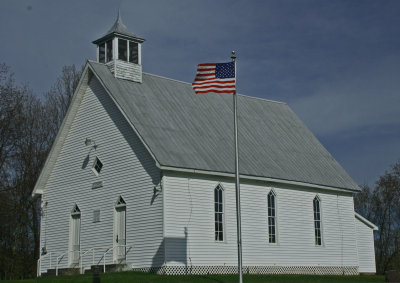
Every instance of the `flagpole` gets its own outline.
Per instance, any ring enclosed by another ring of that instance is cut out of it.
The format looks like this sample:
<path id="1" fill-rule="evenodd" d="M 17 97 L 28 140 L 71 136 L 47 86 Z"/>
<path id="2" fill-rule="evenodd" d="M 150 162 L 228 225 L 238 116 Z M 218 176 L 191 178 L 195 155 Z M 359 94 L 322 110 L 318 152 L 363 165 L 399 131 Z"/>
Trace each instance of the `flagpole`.
<path id="1" fill-rule="evenodd" d="M 235 65 L 235 91 L 233 94 L 234 116 L 234 134 L 235 156 L 235 177 L 236 197 L 236 201 L 237 223 L 237 234 L 238 256 L 238 265 L 239 283 L 243 283 L 242 262 L 242 248 L 241 225 L 241 221 L 240 198 L 240 193 L 239 170 L 239 161 L 238 138 L 238 131 L 237 108 L 237 104 L 236 81 L 236 58 L 235 51 L 232 51 L 231 58 Z"/>

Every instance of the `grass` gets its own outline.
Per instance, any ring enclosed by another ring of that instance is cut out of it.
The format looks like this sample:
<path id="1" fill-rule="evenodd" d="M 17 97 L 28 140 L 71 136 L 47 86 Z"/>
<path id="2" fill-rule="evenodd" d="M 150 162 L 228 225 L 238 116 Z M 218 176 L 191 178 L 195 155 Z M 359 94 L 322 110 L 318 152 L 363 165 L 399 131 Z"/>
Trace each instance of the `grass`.
<path id="1" fill-rule="evenodd" d="M 238 275 L 178 275 L 174 276 L 170 275 L 160 275 L 129 271 L 128 272 L 108 273 L 99 275 L 102 283 L 107 283 L 116 282 L 120 283 L 127 282 L 154 283 L 225 283 L 238 282 Z M 243 283 L 262 283 L 266 282 L 271 283 L 290 283 L 294 282 L 299 283 L 306 283 L 310 282 L 315 283 L 353 282 L 371 283 L 376 282 L 385 282 L 384 276 L 378 275 L 339 276 L 304 275 L 249 275 L 245 274 L 243 277 Z M 37 283 L 55 283 L 72 282 L 76 283 L 93 282 L 93 275 L 76 275 L 74 276 L 70 276 L 48 277 L 33 279 L 13 281 L 8 281 L 6 282 Z"/>

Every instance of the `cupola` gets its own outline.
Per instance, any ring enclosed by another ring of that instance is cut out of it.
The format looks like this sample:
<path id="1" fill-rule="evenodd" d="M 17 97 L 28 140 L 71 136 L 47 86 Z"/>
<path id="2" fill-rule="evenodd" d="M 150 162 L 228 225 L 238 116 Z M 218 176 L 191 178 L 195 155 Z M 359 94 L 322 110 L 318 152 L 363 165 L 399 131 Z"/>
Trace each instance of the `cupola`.
<path id="1" fill-rule="evenodd" d="M 115 77 L 142 83 L 141 45 L 145 40 L 135 35 L 127 29 L 127 28 L 124 24 L 123 25 L 119 10 L 118 12 L 118 16 L 116 21 L 109 31 L 104 36 L 92 42 L 97 45 L 97 62 L 106 64 Z"/>

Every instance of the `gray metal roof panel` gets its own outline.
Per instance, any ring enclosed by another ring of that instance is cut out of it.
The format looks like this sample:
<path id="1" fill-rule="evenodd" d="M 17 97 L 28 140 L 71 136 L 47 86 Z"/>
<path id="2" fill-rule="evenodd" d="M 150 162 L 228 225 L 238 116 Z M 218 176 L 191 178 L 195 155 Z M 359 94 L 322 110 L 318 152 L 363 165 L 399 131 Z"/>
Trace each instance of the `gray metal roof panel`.
<path id="1" fill-rule="evenodd" d="M 194 93 L 190 84 L 143 73 L 143 84 L 115 78 L 104 64 L 89 62 L 94 71 L 120 106 L 161 165 L 173 167 L 230 173 L 234 173 L 233 114 L 233 103 L 231 95 L 206 94 L 198 95 Z M 354 190 L 359 190 L 357 185 L 288 106 L 287 104 L 239 95 L 238 100 L 239 149 L 240 161 L 240 174 L 279 179 Z"/>

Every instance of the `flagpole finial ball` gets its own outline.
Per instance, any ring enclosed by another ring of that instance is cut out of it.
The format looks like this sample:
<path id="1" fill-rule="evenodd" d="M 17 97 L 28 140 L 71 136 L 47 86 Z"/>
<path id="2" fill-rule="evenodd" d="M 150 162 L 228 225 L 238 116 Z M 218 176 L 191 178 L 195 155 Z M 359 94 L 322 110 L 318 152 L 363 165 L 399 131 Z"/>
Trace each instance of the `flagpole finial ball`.
<path id="1" fill-rule="evenodd" d="M 234 51 L 232 51 L 231 59 L 234 60 L 236 59 L 236 52 Z"/>

